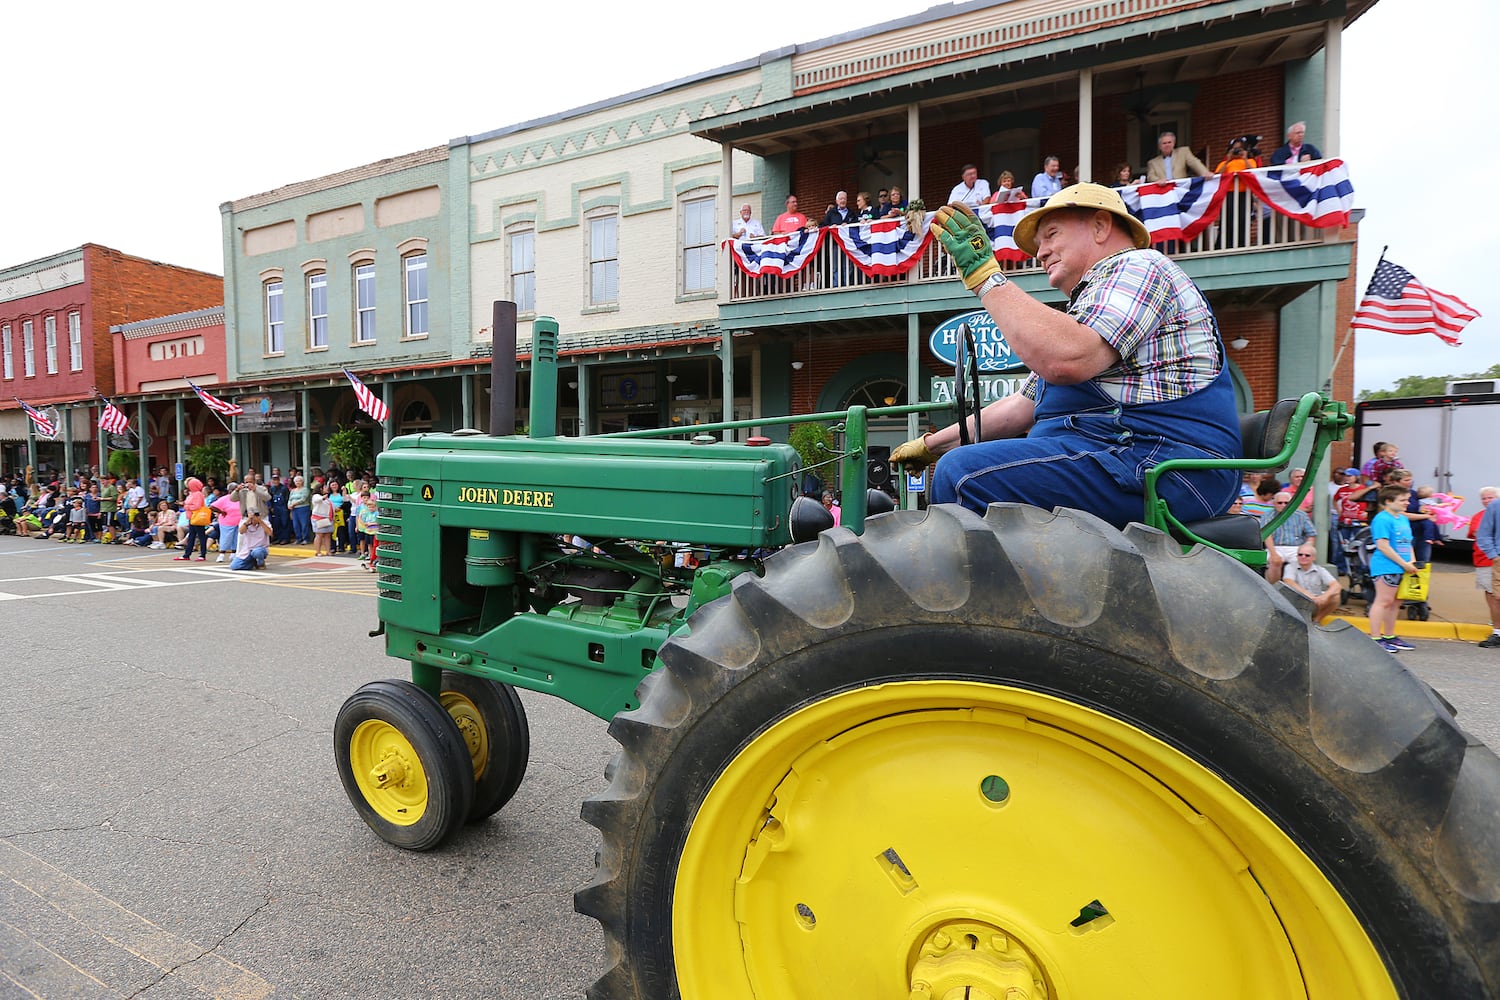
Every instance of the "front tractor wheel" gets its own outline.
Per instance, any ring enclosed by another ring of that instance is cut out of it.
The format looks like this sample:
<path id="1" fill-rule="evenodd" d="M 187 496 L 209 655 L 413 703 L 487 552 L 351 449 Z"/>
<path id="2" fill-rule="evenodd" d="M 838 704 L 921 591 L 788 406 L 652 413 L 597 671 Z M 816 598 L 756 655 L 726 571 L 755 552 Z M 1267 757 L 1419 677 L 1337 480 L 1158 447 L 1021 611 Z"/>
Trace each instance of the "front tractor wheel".
<path id="1" fill-rule="evenodd" d="M 720 1000 L 846 996 L 889 1000 L 973 996 L 1021 998 L 1358 998 L 1490 996 L 1500 983 L 1500 860 L 1493 827 L 1500 804 L 1500 760 L 1465 737 L 1432 693 L 1352 629 L 1315 629 L 1250 570 L 1207 549 L 1184 556 L 1164 535 L 1134 527 L 1123 534 L 1083 514 L 1004 506 L 982 519 L 951 506 L 872 519 L 863 538 L 838 530 L 781 555 L 692 620 L 691 635 L 669 641 L 635 711 L 618 716 L 610 729 L 622 745 L 609 788 L 583 811 L 605 836 L 599 872 L 576 905 L 601 920 L 618 961 L 591 990 L 592 998 Z"/>
<path id="2" fill-rule="evenodd" d="M 529 728 L 523 705 L 515 689 L 509 685 L 457 671 L 442 671 L 440 702 L 453 719 L 464 741 L 471 763 L 475 790 L 466 821 L 479 822 L 501 809 L 517 792 L 527 767 L 530 747 Z"/>
<path id="3" fill-rule="evenodd" d="M 379 837 L 396 846 L 415 851 L 430 850 L 445 841 L 467 817 L 474 794 L 473 767 L 457 726 L 441 704 L 425 691 L 406 680 L 381 680 L 364 684 L 343 704 L 336 719 L 334 737 L 336 762 L 341 781 L 358 814 Z"/>

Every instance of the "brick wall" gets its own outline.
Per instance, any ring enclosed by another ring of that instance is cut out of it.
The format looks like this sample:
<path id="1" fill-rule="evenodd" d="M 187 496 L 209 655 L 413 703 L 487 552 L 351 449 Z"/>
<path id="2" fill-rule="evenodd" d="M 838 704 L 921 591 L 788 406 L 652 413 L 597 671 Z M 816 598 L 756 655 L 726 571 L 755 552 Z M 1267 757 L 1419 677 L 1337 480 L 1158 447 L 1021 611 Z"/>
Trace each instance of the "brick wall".
<path id="1" fill-rule="evenodd" d="M 1280 331 L 1278 313 L 1268 310 L 1253 310 L 1225 308 L 1215 311 L 1226 343 L 1241 336 L 1249 341 L 1248 347 L 1238 351 L 1230 350 L 1230 358 L 1241 370 L 1250 388 L 1252 409 L 1265 409 L 1278 399 L 1277 382 Z"/>
<path id="2" fill-rule="evenodd" d="M 1193 81 L 1198 88 L 1193 108 L 1192 147 L 1211 170 L 1222 158 L 1230 138 L 1247 133 L 1263 135 L 1262 152 L 1267 157 L 1281 141 L 1284 75 L 1278 66 L 1255 71 Z M 983 161 L 983 138 L 979 118 L 924 126 L 921 131 L 922 198 L 930 206 L 940 203 L 958 180 L 963 164 Z M 855 151 L 862 142 L 845 142 L 794 152 L 792 159 L 793 187 L 806 214 L 821 214 L 837 189 L 849 189 L 852 203 L 856 181 Z M 1115 94 L 1095 97 L 1092 176 L 1107 183 L 1109 169 L 1122 159 L 1130 161 L 1137 174 L 1144 172 L 1144 163 L 1135 163 L 1127 145 L 1128 115 L 1124 108 L 1131 95 Z M 1040 109 L 1040 155 L 1059 155 L 1064 170 L 1071 172 L 1078 164 L 1078 102 L 1066 101 Z M 1022 185 L 1028 185 L 1041 163 L 1010 165 Z M 773 218 L 785 193 L 769 192 L 770 202 L 778 207 L 766 213 Z"/>
<path id="3" fill-rule="evenodd" d="M 828 336 L 814 333 L 811 337 L 798 337 L 792 348 L 791 360 L 803 362 L 802 369 L 792 371 L 791 413 L 815 412 L 819 396 L 831 378 L 853 360 L 870 354 L 894 352 L 904 355 L 907 348 L 906 336 L 899 333 L 851 336 Z"/>
<path id="4" fill-rule="evenodd" d="M 223 280 L 220 276 L 132 256 L 110 248 L 90 244 L 84 247 L 90 298 L 84 312 L 85 376 L 107 395 L 116 391 L 111 326 L 217 306 L 224 305 Z"/>

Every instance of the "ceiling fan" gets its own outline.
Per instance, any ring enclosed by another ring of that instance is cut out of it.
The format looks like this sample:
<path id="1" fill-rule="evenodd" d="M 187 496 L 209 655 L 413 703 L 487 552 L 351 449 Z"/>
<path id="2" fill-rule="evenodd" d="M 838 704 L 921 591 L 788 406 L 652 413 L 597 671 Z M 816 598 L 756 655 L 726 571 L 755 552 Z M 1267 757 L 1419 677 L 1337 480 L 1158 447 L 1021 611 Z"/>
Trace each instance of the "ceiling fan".
<path id="1" fill-rule="evenodd" d="M 1144 86 L 1144 70 L 1138 70 L 1135 90 L 1130 94 L 1125 103 L 1125 110 L 1138 121 L 1146 121 L 1160 102 L 1152 96 L 1148 94 Z"/>
<path id="2" fill-rule="evenodd" d="M 880 143 L 875 142 L 873 138 L 873 124 L 867 127 L 867 136 L 865 142 L 861 145 L 856 147 L 855 153 L 856 163 L 855 174 L 860 174 L 867 168 L 874 168 L 887 177 L 892 176 L 893 170 L 881 161 L 882 148 Z"/>

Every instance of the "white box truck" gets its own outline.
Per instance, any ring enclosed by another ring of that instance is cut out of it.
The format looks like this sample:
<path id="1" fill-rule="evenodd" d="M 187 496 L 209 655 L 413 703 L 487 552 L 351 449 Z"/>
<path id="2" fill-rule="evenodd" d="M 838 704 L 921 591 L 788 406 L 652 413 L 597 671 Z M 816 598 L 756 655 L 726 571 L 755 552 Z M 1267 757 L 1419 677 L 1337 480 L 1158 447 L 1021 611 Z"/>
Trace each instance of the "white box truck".
<path id="1" fill-rule="evenodd" d="M 1372 400 L 1357 404 L 1355 432 L 1357 464 L 1361 466 L 1372 458 L 1374 442 L 1385 441 L 1398 445 L 1401 464 L 1413 472 L 1415 486 L 1432 485 L 1440 492 L 1466 498 L 1460 512 L 1470 516 L 1480 510 L 1479 491 L 1484 485 L 1500 485 L 1500 379 L 1472 379 L 1447 382 L 1445 395 Z M 1466 528 L 1444 526 L 1445 538 L 1466 539 Z"/>

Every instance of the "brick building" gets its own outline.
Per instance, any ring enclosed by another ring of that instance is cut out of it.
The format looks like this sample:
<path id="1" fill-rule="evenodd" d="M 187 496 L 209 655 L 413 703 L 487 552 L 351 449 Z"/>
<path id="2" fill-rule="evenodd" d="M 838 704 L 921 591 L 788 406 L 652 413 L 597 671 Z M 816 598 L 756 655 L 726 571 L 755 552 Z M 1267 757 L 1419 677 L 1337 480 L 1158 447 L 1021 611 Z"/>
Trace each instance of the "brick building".
<path id="1" fill-rule="evenodd" d="M 1261 2 L 1249 18 L 1242 3 L 1193 0 L 1011 0 L 941 6 L 914 16 L 779 51 L 761 63 L 765 100 L 694 124 L 694 133 L 720 142 L 726 164 L 752 152 L 766 205 L 795 192 L 808 216 L 819 216 L 838 190 L 869 192 L 897 185 L 932 209 L 944 202 L 967 162 L 992 183 L 1007 169 L 1027 188 L 1048 154 L 1058 156 L 1065 172 L 1108 183 L 1118 163 L 1142 175 L 1163 131 L 1171 131 L 1212 170 L 1233 137 L 1258 134 L 1266 157 L 1281 143 L 1285 126 L 1302 119 L 1325 157 L 1338 155 L 1340 52 L 1343 29 L 1374 1 L 1330 6 L 1298 0 Z M 940 399 L 953 372 L 928 349 L 928 337 L 944 320 L 976 308 L 935 244 L 910 271 L 895 279 L 852 272 L 834 241 L 826 240 L 810 266 L 795 279 L 751 278 L 723 264 L 718 319 L 724 332 L 761 356 L 760 378 L 790 374 L 789 404 L 794 411 L 834 410 L 854 403 Z M 1334 395 L 1347 400 L 1352 390 L 1352 352 L 1332 371 L 1337 336 L 1354 308 L 1355 226 L 1315 228 L 1248 201 L 1242 209 L 1229 198 L 1220 221 L 1192 239 L 1164 246 L 1208 295 L 1222 326 L 1240 407 L 1247 412 L 1323 386 L 1330 374 Z M 1016 284 L 1045 302 L 1063 303 L 1031 260 L 1004 263 Z M 916 417 L 872 427 L 872 441 L 893 444 L 918 430 Z M 1019 378 L 993 380 L 1010 391 Z"/>
<path id="2" fill-rule="evenodd" d="M 218 306 L 112 326 L 115 393 L 112 400 L 130 416 L 134 435 L 132 439 L 109 438 L 108 447 L 135 450 L 139 456 L 138 468 L 171 467 L 182 460 L 182 450 L 195 443 L 228 436 L 211 412 L 199 405 L 185 405 L 192 397 L 189 383 L 217 391 L 227 378 L 224 306 Z"/>
<path id="3" fill-rule="evenodd" d="M 116 393 L 116 374 L 111 327 L 152 317 L 221 305 L 224 285 L 219 276 L 134 256 L 93 243 L 69 251 L 0 270 L 0 452 L 0 466 L 9 471 L 32 465 L 45 472 L 66 472 L 81 464 L 105 464 L 107 447 L 96 434 L 99 405 L 95 392 Z M 56 416 L 58 432 L 53 440 L 37 439 L 16 398 Z"/>

